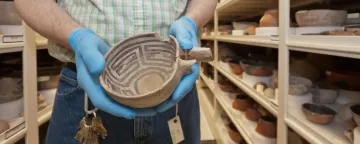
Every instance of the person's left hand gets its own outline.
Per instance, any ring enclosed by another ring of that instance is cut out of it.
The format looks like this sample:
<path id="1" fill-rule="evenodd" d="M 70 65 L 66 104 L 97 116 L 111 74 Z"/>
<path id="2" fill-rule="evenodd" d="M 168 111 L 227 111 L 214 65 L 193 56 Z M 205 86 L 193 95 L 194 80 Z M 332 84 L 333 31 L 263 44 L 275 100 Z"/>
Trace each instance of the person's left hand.
<path id="1" fill-rule="evenodd" d="M 174 36 L 177 40 L 180 46 L 183 50 L 189 50 L 193 48 L 194 47 L 198 47 L 197 30 L 197 26 L 193 19 L 190 18 L 190 17 L 184 16 L 172 23 L 170 27 L 170 35 Z M 192 66 L 192 73 L 189 74 L 184 76 L 173 93 L 171 97 L 166 101 L 156 107 L 157 111 L 159 112 L 163 112 L 172 107 L 180 101 L 187 93 L 191 91 L 194 85 L 196 80 L 199 76 L 199 64 L 197 63 L 193 65 Z"/>

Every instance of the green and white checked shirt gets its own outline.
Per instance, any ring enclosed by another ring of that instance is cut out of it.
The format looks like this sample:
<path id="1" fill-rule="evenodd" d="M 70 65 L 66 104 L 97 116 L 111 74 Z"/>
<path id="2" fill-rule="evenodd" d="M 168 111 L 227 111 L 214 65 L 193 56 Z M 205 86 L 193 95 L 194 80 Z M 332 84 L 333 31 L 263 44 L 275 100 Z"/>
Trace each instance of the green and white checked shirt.
<path id="1" fill-rule="evenodd" d="M 58 4 L 77 22 L 84 27 L 92 30 L 106 42 L 111 47 L 123 39 L 138 33 L 147 32 L 158 32 L 162 37 L 167 38 L 169 35 L 169 28 L 172 22 L 179 18 L 184 12 L 187 6 L 188 0 L 58 0 Z M 48 46 L 48 50 L 51 56 L 52 56 L 63 62 L 75 62 L 74 52 L 57 44 L 53 41 L 49 40 Z"/>

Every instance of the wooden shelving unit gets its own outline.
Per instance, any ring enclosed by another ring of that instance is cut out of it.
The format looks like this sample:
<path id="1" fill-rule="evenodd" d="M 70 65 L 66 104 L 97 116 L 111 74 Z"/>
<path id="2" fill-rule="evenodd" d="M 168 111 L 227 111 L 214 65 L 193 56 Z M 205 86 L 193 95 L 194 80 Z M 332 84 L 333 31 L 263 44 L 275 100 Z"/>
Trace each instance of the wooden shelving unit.
<path id="1" fill-rule="evenodd" d="M 210 79 L 204 74 L 200 74 L 201 78 L 211 91 L 216 98 L 213 103 L 215 104 L 215 110 L 211 109 L 212 113 L 216 112 L 220 105 L 226 113 L 247 142 L 248 143 L 256 143 L 243 125 L 241 125 L 241 120 L 237 115 L 232 112 L 231 103 L 229 105 L 229 100 L 224 99 L 224 94 L 217 86 L 217 78 L 220 73 L 241 89 L 271 113 L 277 117 L 278 122 L 277 144 L 287 144 L 287 129 L 291 128 L 309 142 L 315 144 L 353 144 L 343 135 L 344 128 L 336 121 L 328 125 L 318 125 L 308 121 L 302 113 L 300 107 L 295 108 L 296 101 L 292 96 L 288 94 L 289 68 L 290 51 L 298 51 L 310 53 L 315 53 L 348 58 L 360 59 L 360 36 L 298 36 L 289 34 L 290 28 L 289 24 L 290 18 L 290 11 L 294 9 L 297 10 L 307 6 L 314 5 L 312 8 L 329 1 L 321 0 L 278 0 L 279 13 L 280 23 L 278 36 L 242 36 L 220 35 L 217 30 L 220 22 L 228 22 L 246 19 L 253 17 L 260 17 L 269 7 L 268 1 L 260 3 L 258 0 L 223 0 L 218 5 L 214 17 L 214 30 L 215 35 L 211 36 L 204 36 L 202 40 L 214 41 L 214 47 L 215 61 L 209 63 L 214 69 L 214 80 Z M 277 49 L 278 53 L 278 70 L 279 74 L 278 95 L 278 101 L 275 102 L 267 98 L 247 84 L 238 76 L 234 74 L 225 66 L 219 60 L 219 50 L 218 43 L 222 42 L 263 47 Z M 327 105 L 336 110 L 340 105 Z M 359 4 L 356 8 L 359 9 Z"/>

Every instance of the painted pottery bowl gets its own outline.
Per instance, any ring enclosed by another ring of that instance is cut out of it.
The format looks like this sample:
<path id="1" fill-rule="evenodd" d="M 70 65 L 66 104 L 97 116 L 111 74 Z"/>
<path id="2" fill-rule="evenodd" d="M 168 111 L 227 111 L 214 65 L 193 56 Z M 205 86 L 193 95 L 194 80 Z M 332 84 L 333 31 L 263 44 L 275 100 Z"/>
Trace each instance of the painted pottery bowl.
<path id="1" fill-rule="evenodd" d="M 256 130 L 256 132 L 263 136 L 270 138 L 276 138 L 277 134 L 277 121 L 275 117 L 269 116 L 262 116 L 259 121 L 255 130 Z"/>
<path id="2" fill-rule="evenodd" d="M 347 17 L 347 11 L 343 10 L 332 10 L 320 9 L 318 10 L 308 10 L 300 11 L 296 12 L 296 21 L 300 27 L 320 26 L 342 26 L 345 24 Z"/>
<path id="3" fill-rule="evenodd" d="M 359 125 L 360 127 L 360 104 L 358 104 L 350 106 L 351 112 L 352 110 L 353 118 L 355 121 L 358 127 Z"/>
<path id="4" fill-rule="evenodd" d="M 231 69 L 234 74 L 239 75 L 243 73 L 243 69 L 242 68 L 239 61 L 237 60 L 230 60 L 229 63 L 229 65 Z"/>
<path id="5" fill-rule="evenodd" d="M 243 139 L 237 129 L 233 123 L 230 123 L 228 126 L 228 132 L 230 137 L 234 142 L 239 143 L 242 141 L 243 141 Z"/>
<path id="6" fill-rule="evenodd" d="M 251 107 L 247 109 L 245 113 L 245 116 L 248 120 L 253 121 L 258 121 L 260 119 L 261 115 L 261 113 L 255 108 Z"/>
<path id="7" fill-rule="evenodd" d="M 332 122 L 334 118 L 337 113 L 337 112 L 332 109 L 327 107 L 323 105 L 319 105 L 315 104 L 306 103 L 302 105 L 302 109 L 307 119 L 312 122 L 319 124 L 327 124 Z"/>
<path id="8" fill-rule="evenodd" d="M 337 87 L 334 86 L 330 84 L 326 83 L 321 83 L 317 85 L 317 86 L 313 91 L 313 101 L 314 103 L 323 104 L 331 104 L 335 103 L 336 100 L 338 96 L 338 91 Z"/>
<path id="9" fill-rule="evenodd" d="M 350 103 L 343 105 L 339 108 L 337 117 L 342 120 L 343 124 L 345 128 L 345 129 L 349 129 L 353 130 L 356 126 L 355 120 L 353 118 L 352 110 L 349 108 L 352 106 L 356 104 L 357 103 Z"/>
<path id="10" fill-rule="evenodd" d="M 174 37 L 170 36 L 169 40 L 162 39 L 157 33 L 144 33 L 127 38 L 114 46 L 105 55 L 106 66 L 100 76 L 100 82 L 105 91 L 109 94 L 112 99 L 121 104 L 136 108 L 145 108 L 155 106 L 163 102 L 170 97 L 183 76 L 191 72 L 191 66 L 197 61 L 208 61 L 212 60 L 211 50 L 208 48 L 194 48 L 187 52 L 188 59 L 194 58 L 197 60 L 184 60 L 180 58 L 181 54 L 181 50 L 177 41 Z"/>
<path id="11" fill-rule="evenodd" d="M 240 94 L 242 95 L 237 95 L 235 99 L 233 101 L 232 106 L 233 108 L 241 111 L 244 112 L 254 104 L 254 101 L 248 96 L 244 94 Z"/>

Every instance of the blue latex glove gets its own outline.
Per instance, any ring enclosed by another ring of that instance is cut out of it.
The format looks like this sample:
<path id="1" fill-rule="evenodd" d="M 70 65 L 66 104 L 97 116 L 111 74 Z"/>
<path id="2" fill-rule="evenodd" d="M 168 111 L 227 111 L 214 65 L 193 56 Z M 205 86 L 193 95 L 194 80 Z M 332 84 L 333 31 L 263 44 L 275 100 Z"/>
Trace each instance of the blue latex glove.
<path id="1" fill-rule="evenodd" d="M 99 77 L 105 66 L 105 61 L 104 57 L 105 53 L 109 50 L 109 46 L 99 37 L 92 31 L 88 29 L 76 29 L 70 34 L 69 39 L 69 43 L 71 47 L 75 53 L 76 64 L 77 70 L 77 79 L 79 84 L 84 90 L 87 94 L 94 106 L 99 109 L 106 112 L 118 117 L 123 117 L 128 119 L 132 119 L 136 116 L 151 116 L 157 113 L 155 109 L 133 109 L 119 104 L 111 99 L 106 93 L 100 84 Z"/>
<path id="2" fill-rule="evenodd" d="M 186 16 L 184 16 L 174 22 L 170 27 L 170 35 L 174 36 L 177 40 L 180 46 L 183 50 L 189 50 L 194 47 L 198 47 L 197 31 L 197 27 L 195 21 L 190 18 Z M 156 108 L 158 112 L 163 112 L 172 107 L 180 101 L 187 93 L 191 91 L 195 83 L 195 82 L 199 76 L 199 64 L 197 63 L 192 66 L 192 73 L 184 76 L 173 93 L 171 98 L 163 103 L 157 106 Z"/>

